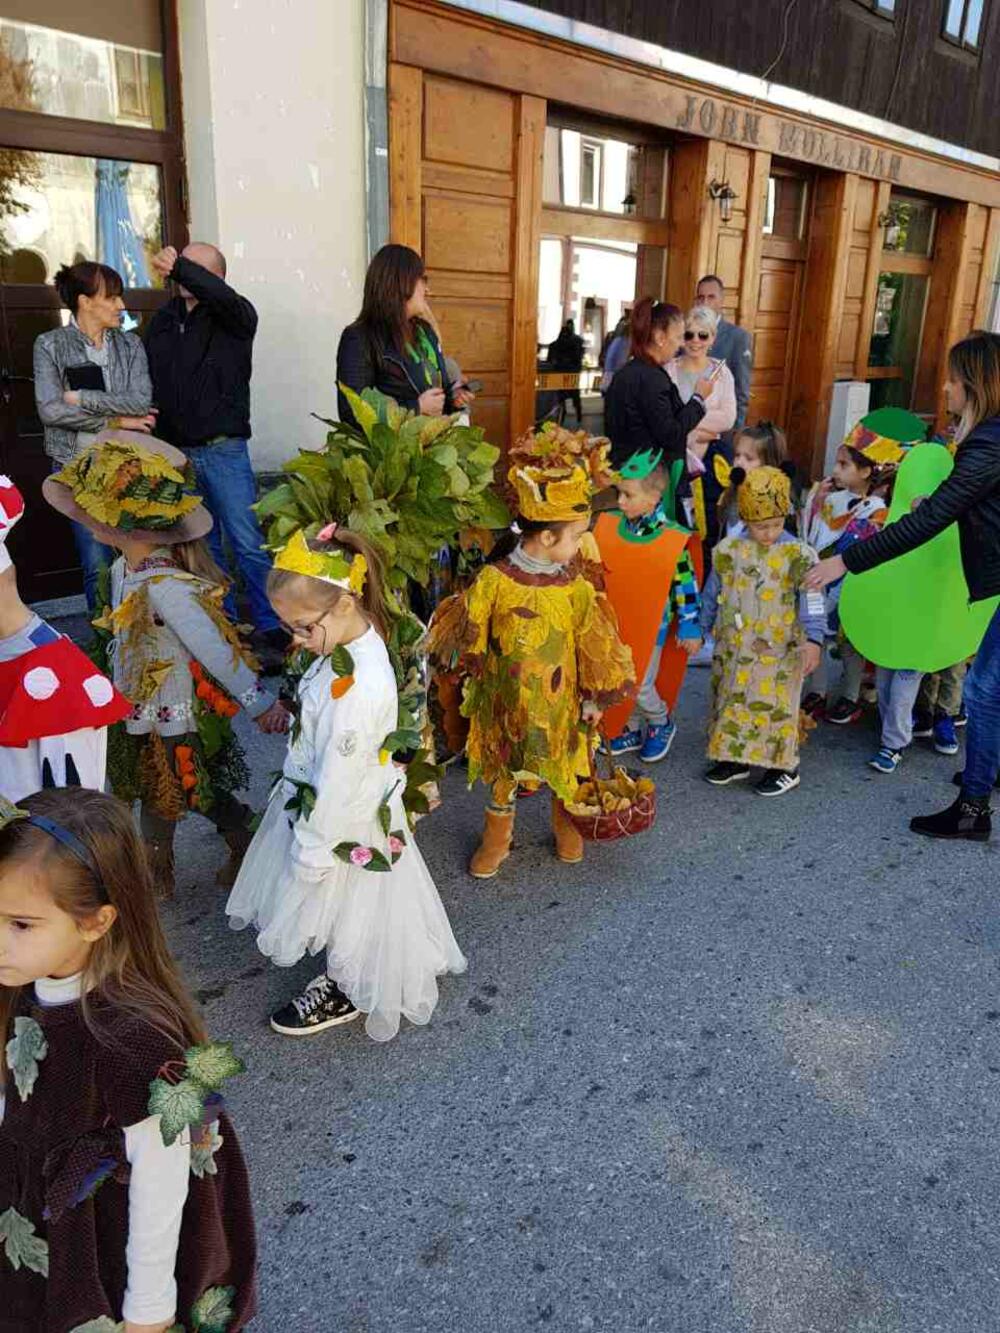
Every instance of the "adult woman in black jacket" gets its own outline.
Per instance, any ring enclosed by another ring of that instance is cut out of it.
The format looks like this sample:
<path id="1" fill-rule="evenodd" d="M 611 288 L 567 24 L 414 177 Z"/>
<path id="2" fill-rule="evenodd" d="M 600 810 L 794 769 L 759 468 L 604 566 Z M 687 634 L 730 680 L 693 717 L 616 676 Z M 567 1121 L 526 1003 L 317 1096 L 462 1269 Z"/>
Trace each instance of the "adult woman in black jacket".
<path id="1" fill-rule="evenodd" d="M 707 377 L 698 381 L 692 397 L 686 405 L 664 367 L 680 348 L 684 332 L 684 315 L 677 307 L 645 297 L 637 303 L 631 314 L 630 360 L 615 374 L 605 398 L 605 430 L 612 442 L 612 462 L 619 465 L 636 452 L 660 453 L 666 463 L 685 458 L 687 436 L 705 414 L 704 400 L 711 394 L 712 383 Z"/>
<path id="2" fill-rule="evenodd" d="M 427 302 L 428 286 L 423 260 L 414 250 L 404 245 L 390 244 L 381 248 L 372 259 L 366 275 L 362 309 L 358 319 L 343 331 L 337 355 L 337 381 L 358 392 L 372 387 L 395 400 L 400 406 L 430 417 L 452 412 L 470 404 L 474 395 L 450 383 L 443 355 Z M 340 420 L 357 425 L 344 395 L 337 390 Z"/>
<path id="3" fill-rule="evenodd" d="M 951 348 L 945 393 L 948 409 L 959 418 L 958 445 L 953 472 L 932 495 L 912 511 L 874 537 L 816 565 L 805 580 L 808 587 L 820 588 L 849 572 L 860 573 L 917 548 L 958 522 L 962 563 L 971 602 L 1000 596 L 1000 335 L 977 330 Z M 952 806 L 939 814 L 912 819 L 911 830 L 931 837 L 985 841 L 991 833 L 989 798 L 1000 768 L 1000 608 L 993 617 L 966 682 L 965 695 L 968 717 L 965 770 L 959 777 L 962 792 Z"/>

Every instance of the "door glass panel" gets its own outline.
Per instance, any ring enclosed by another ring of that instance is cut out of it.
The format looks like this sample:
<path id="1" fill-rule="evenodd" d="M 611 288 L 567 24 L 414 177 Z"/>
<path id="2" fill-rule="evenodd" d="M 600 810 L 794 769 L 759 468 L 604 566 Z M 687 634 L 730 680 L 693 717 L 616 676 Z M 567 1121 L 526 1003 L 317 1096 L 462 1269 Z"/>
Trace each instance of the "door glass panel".
<path id="1" fill-rule="evenodd" d="M 7 16 L 0 19 L 0 104 L 3 108 L 160 130 L 166 127 L 162 42 L 155 41 L 156 50 L 137 43 L 151 43 L 150 23 L 126 24 L 122 38 L 69 31 Z M 5 12 L 18 8 L 5 1 Z M 104 6 L 110 11 L 132 7 Z"/>
<path id="2" fill-rule="evenodd" d="M 899 373 L 877 377 L 872 382 L 872 405 L 910 407 L 913 377 L 919 348 L 928 288 L 928 277 L 921 275 L 885 272 L 879 275 L 869 361 L 870 367 L 885 368 Z"/>
<path id="3" fill-rule="evenodd" d="M 0 149 L 0 245 L 5 281 L 12 283 L 48 283 L 61 265 L 89 259 L 105 263 L 120 273 L 127 287 L 150 288 L 164 285 L 148 261 L 162 245 L 163 229 L 160 172 L 153 164 L 7 149 Z"/>
<path id="4" fill-rule="evenodd" d="M 769 177 L 763 229 L 763 234 L 785 239 L 800 240 L 804 236 L 807 196 L 807 181 L 798 177 L 782 175 Z"/>
<path id="5" fill-rule="evenodd" d="M 930 257 L 932 253 L 936 218 L 936 206 L 930 201 L 893 193 L 884 221 L 883 249 L 890 251 Z"/>
<path id="6" fill-rule="evenodd" d="M 548 125 L 545 136 L 543 179 L 543 203 L 552 206 L 582 207 L 620 215 L 659 218 L 663 216 L 666 149 L 656 145 L 641 145 Z"/>

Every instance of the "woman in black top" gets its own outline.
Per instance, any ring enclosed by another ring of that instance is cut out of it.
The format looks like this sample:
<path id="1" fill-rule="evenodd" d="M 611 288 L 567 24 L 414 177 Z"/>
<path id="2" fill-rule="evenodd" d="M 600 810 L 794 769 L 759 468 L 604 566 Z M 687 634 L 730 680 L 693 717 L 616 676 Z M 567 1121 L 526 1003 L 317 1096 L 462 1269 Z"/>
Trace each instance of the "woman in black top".
<path id="1" fill-rule="evenodd" d="M 337 355 L 337 381 L 358 393 L 372 387 L 395 400 L 401 407 L 432 417 L 462 409 L 473 401 L 473 394 L 451 383 L 427 301 L 429 288 L 422 259 L 414 250 L 404 245 L 390 244 L 382 247 L 373 258 L 366 274 L 362 310 L 357 320 L 343 331 Z M 344 395 L 337 390 L 340 420 L 357 425 Z"/>
<path id="2" fill-rule="evenodd" d="M 711 394 L 712 384 L 708 377 L 697 382 L 692 398 L 685 405 L 664 367 L 680 349 L 685 327 L 683 313 L 675 306 L 646 298 L 640 300 L 632 310 L 630 359 L 614 376 L 605 398 L 605 430 L 612 443 L 612 463 L 620 466 L 632 454 L 647 451 L 661 454 L 665 463 L 686 458 L 686 438 L 705 413 L 704 400 Z"/>
<path id="3" fill-rule="evenodd" d="M 860 574 L 919 547 L 957 523 L 962 563 L 971 603 L 1000 596 L 1000 334 L 977 330 L 950 348 L 945 393 L 947 408 L 959 420 L 954 469 L 938 488 L 916 508 L 872 537 L 814 565 L 804 581 L 808 588 L 819 589 L 849 573 Z M 943 812 L 910 820 L 913 832 L 936 838 L 987 841 L 991 833 L 990 797 L 1000 771 L 1000 608 L 993 615 L 966 681 L 965 702 L 968 714 L 965 767 L 955 778 L 962 790 L 954 803 Z"/>

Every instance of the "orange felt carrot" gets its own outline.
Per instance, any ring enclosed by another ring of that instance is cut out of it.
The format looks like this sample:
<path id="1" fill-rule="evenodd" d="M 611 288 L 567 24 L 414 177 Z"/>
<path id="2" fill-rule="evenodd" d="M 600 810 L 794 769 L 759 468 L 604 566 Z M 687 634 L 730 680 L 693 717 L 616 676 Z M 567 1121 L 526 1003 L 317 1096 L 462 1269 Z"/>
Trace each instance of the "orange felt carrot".
<path id="1" fill-rule="evenodd" d="M 192 772 L 187 772 L 182 775 L 180 780 L 182 788 L 186 791 L 190 791 L 197 786 L 197 776 Z"/>
<path id="2" fill-rule="evenodd" d="M 197 661 L 193 660 L 189 662 L 189 669 L 192 676 L 196 681 L 200 681 L 204 678 L 203 674 L 203 670 L 200 664 Z"/>
<path id="3" fill-rule="evenodd" d="M 337 677 L 331 684 L 330 689 L 331 697 L 335 700 L 339 699 L 345 695 L 353 686 L 355 682 L 353 674 Z"/>

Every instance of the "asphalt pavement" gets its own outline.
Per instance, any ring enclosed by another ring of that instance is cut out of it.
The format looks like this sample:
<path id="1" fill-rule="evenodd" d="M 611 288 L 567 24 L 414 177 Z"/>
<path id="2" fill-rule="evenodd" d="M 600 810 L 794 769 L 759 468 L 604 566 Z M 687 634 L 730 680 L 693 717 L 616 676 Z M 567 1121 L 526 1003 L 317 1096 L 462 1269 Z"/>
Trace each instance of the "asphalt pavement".
<path id="1" fill-rule="evenodd" d="M 474 882 L 464 871 L 480 827 L 483 791 L 467 792 L 462 768 L 448 770 L 444 806 L 416 834 L 470 964 L 466 977 L 444 979 L 435 1020 L 382 1046 L 367 1039 L 360 1023 L 303 1041 L 272 1035 L 265 1017 L 320 969 L 313 961 L 282 972 L 258 955 L 252 934 L 229 931 L 212 877 L 223 851 L 209 825 L 189 818 L 179 833 L 179 896 L 165 911 L 170 937 L 215 1035 L 233 1040 L 249 1067 L 232 1089 L 231 1107 L 251 1169 L 262 1252 L 260 1329 L 272 1333 L 476 1333 L 534 1329 L 674 1333 L 990 1333 L 1000 1327 L 997 1123 L 1000 1047 L 996 849 L 936 844 L 911 837 L 907 818 L 950 802 L 955 762 L 919 745 L 891 777 L 864 768 L 875 741 L 871 725 L 819 729 L 804 750 L 800 790 L 764 801 L 745 787 L 715 790 L 701 781 L 707 672 L 689 673 L 674 751 L 656 770 L 660 808 L 656 828 L 636 839 L 590 848 L 583 867 L 562 866 L 551 854 L 546 797 L 519 802 L 514 853 L 496 881 Z M 244 726 L 261 802 L 283 745 Z"/>

